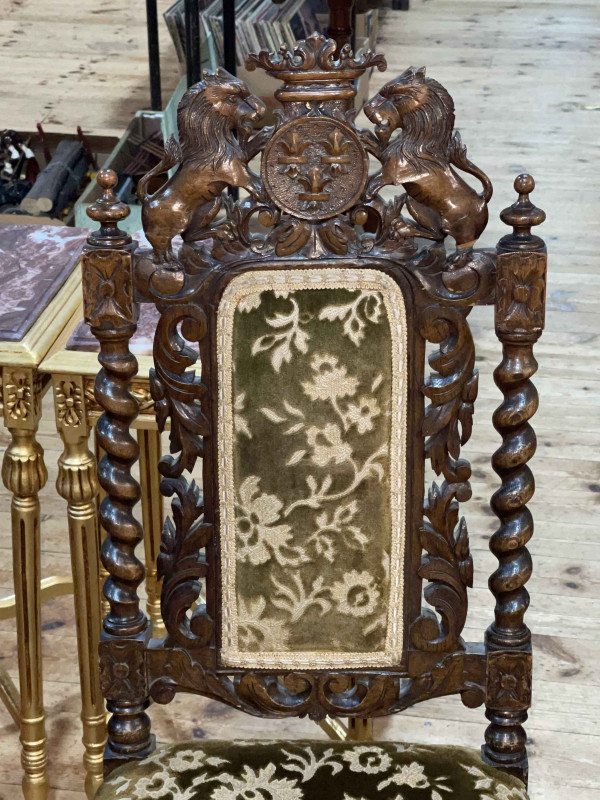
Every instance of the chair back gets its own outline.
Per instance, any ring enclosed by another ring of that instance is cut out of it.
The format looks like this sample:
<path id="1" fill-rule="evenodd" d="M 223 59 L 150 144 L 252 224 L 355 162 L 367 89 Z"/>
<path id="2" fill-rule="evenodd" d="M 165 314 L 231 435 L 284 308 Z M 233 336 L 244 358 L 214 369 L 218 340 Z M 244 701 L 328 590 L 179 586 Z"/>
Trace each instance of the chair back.
<path id="1" fill-rule="evenodd" d="M 97 431 L 106 455 L 98 468 L 103 489 L 102 521 L 109 535 L 103 549 L 109 611 L 100 648 L 104 691 L 113 716 L 109 728 L 109 761 L 144 756 L 152 748 L 147 701 L 168 702 L 178 690 L 204 694 L 252 714 L 366 717 L 391 714 L 430 697 L 458 693 L 467 705 L 488 704 L 485 759 L 523 776 L 527 770 L 523 728 L 530 688 L 530 635 L 525 623 L 531 518 L 525 504 L 534 490 L 527 463 L 536 446 L 528 420 L 536 409 L 532 347 L 543 328 L 546 255 L 543 242 L 529 230 L 545 216 L 528 201 L 534 182 L 528 175 L 516 179 L 519 201 L 502 215 L 514 229 L 493 251 L 473 249 L 487 222 L 492 183 L 470 159 L 455 127 L 453 99 L 442 85 L 414 67 L 383 86 L 364 108 L 374 130 L 358 128 L 353 107 L 357 79 L 368 70 L 385 68 L 385 59 L 368 51 L 357 57 L 316 33 L 290 53 L 252 55 L 247 64 L 281 80 L 277 124 L 255 130 L 265 108 L 240 80 L 220 69 L 189 89 L 178 110 L 179 141 L 168 140 L 162 161 L 138 183 L 149 250 L 135 250 L 116 224 L 127 211 L 113 196 L 114 175 L 99 173 L 104 196 L 89 212 L 103 227 L 92 235 L 84 260 L 85 317 L 102 345 L 96 395 L 105 412 Z M 495 377 L 505 399 L 493 419 L 504 440 L 492 461 L 503 482 L 492 502 L 501 524 L 490 545 L 501 564 L 490 580 L 497 612 L 483 645 L 462 640 L 473 570 L 467 530 L 458 505 L 470 499 L 470 468 L 460 450 L 470 437 L 477 384 L 475 345 L 466 318 L 475 304 L 496 304 L 496 330 L 505 352 Z M 134 552 L 142 531 L 132 512 L 140 491 L 130 472 L 138 453 L 128 430 L 137 410 L 127 387 L 136 370 L 129 346 L 139 302 L 153 302 L 161 313 L 155 336 L 152 390 L 159 427 L 170 424 L 171 454 L 161 460 L 162 492 L 173 499 L 159 558 L 166 639 L 149 641 L 148 623 L 136 595 L 144 571 Z M 174 167 L 176 171 L 152 194 L 149 182 Z M 424 493 L 426 463 L 438 477 Z"/>

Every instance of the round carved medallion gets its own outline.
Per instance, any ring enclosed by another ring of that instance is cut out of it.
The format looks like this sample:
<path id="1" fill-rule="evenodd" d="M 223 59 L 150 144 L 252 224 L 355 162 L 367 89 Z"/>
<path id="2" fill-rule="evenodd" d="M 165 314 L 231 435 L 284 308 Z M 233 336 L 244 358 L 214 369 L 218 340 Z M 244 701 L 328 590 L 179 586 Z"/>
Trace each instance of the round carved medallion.
<path id="1" fill-rule="evenodd" d="M 262 178 L 265 189 L 274 203 L 279 207 L 297 217 L 310 220 L 317 220 L 335 216 L 356 204 L 364 189 L 368 174 L 368 157 L 355 132 L 343 123 L 328 117 L 302 117 L 282 126 L 273 136 L 265 148 L 262 164 Z"/>

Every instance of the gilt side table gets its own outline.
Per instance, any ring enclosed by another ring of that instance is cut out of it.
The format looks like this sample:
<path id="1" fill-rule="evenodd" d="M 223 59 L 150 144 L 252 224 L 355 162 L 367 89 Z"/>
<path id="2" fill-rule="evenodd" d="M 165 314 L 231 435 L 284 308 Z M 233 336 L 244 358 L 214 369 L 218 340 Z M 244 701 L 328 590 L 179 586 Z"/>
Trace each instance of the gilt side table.
<path id="1" fill-rule="evenodd" d="M 52 577 L 41 581 L 40 508 L 38 494 L 48 480 L 42 449 L 36 438 L 41 410 L 41 400 L 50 380 L 38 370 L 40 363 L 68 324 L 80 303 L 81 281 L 78 260 L 89 231 L 65 227 L 11 224 L 0 224 L 0 369 L 2 414 L 11 437 L 2 461 L 2 480 L 12 497 L 11 513 L 14 595 L 0 601 L 0 619 L 16 616 L 20 694 L 5 671 L 0 668 L 0 696 L 20 730 L 23 770 L 23 793 L 28 800 L 44 800 L 48 790 L 45 721 L 43 702 L 41 640 L 41 600 L 73 591 L 71 577 Z"/>

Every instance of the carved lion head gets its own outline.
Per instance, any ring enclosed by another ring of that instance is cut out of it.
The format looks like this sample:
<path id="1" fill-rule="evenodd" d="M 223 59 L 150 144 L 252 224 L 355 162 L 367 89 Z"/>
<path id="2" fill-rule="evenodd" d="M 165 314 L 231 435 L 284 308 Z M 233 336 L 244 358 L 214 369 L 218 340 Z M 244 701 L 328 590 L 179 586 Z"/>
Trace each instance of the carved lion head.
<path id="1" fill-rule="evenodd" d="M 232 127 L 239 128 L 251 132 L 252 124 L 260 119 L 264 114 L 266 110 L 265 106 L 261 100 L 250 93 L 245 83 L 225 70 L 219 67 L 214 73 L 204 72 L 203 76 L 206 98 L 208 102 L 216 112 L 225 117 L 233 117 Z"/>
<path id="2" fill-rule="evenodd" d="M 210 158 L 217 162 L 224 156 L 228 149 L 237 150 L 237 144 L 233 137 L 233 131 L 240 130 L 247 134 L 251 132 L 253 124 L 263 116 L 266 110 L 265 106 L 259 98 L 251 94 L 244 82 L 232 75 L 222 68 L 218 68 L 214 73 L 204 72 L 202 81 L 191 87 L 184 95 L 178 107 L 178 125 L 181 146 L 185 156 L 201 163 Z"/>
<path id="3" fill-rule="evenodd" d="M 425 67 L 418 68 L 410 67 L 401 75 L 384 85 L 379 92 L 368 102 L 364 108 L 365 113 L 369 120 L 375 124 L 375 131 L 380 139 L 387 141 L 394 130 L 403 126 L 403 118 L 418 109 L 427 101 L 429 94 L 429 88 L 425 72 Z"/>

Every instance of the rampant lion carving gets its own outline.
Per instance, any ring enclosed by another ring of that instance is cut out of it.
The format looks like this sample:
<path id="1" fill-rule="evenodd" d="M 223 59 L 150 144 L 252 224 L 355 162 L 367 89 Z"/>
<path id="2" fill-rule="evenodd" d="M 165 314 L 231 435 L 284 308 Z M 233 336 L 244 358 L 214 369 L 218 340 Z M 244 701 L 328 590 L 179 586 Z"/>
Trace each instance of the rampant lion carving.
<path id="1" fill-rule="evenodd" d="M 179 105 L 177 116 L 180 145 L 172 137 L 165 143 L 165 153 L 161 161 L 142 178 L 138 185 L 138 196 L 143 205 L 142 220 L 145 233 L 155 252 L 155 260 L 160 263 L 173 260 L 171 241 L 177 234 L 183 234 L 184 239 L 210 223 L 219 209 L 221 192 L 227 185 L 245 188 L 252 195 L 261 198 L 262 190 L 258 177 L 247 166 L 248 157 L 233 131 L 247 138 L 252 129 L 252 123 L 261 118 L 266 110 L 264 104 L 250 93 L 246 85 L 223 69 L 219 68 L 213 73 L 204 72 L 202 81 L 191 87 L 184 95 Z M 151 195 L 146 192 L 150 180 L 178 164 L 176 173 Z"/>
<path id="2" fill-rule="evenodd" d="M 418 223 L 431 230 L 437 230 L 454 238 L 459 251 L 469 250 L 484 230 L 488 219 L 487 204 L 491 198 L 493 189 L 489 178 L 468 159 L 458 131 L 454 131 L 454 105 L 451 96 L 441 84 L 425 75 L 425 68 L 411 67 L 397 78 L 385 84 L 364 108 L 366 115 L 375 125 L 375 132 L 381 145 L 380 159 L 383 168 L 371 178 L 366 191 L 367 197 L 372 199 L 384 185 L 402 185 L 407 193 L 407 208 Z M 478 194 L 454 171 L 453 166 L 478 178 L 483 186 L 483 192 Z M 390 142 L 391 133 L 400 127 L 403 132 Z"/>

